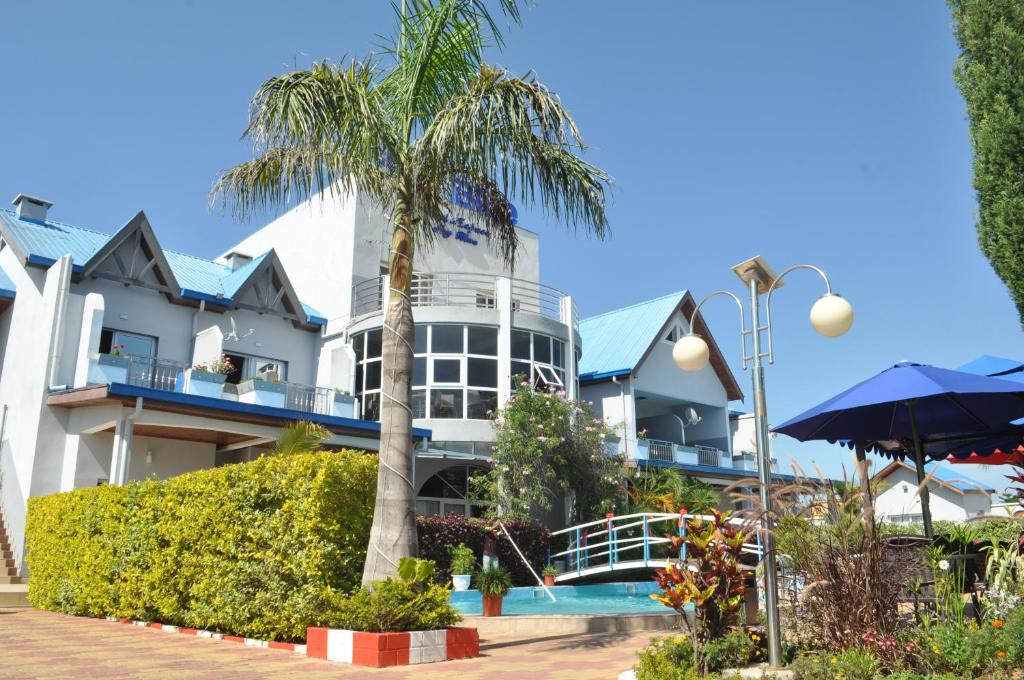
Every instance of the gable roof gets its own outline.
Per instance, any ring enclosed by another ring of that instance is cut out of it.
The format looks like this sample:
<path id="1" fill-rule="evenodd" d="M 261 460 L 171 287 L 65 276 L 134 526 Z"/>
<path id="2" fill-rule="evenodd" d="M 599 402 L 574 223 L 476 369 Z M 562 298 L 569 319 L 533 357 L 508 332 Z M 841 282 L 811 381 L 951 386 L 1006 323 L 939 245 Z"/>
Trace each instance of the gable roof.
<path id="1" fill-rule="evenodd" d="M 96 274 L 102 267 L 106 267 L 106 276 L 128 283 L 160 288 L 172 295 L 180 290 L 173 272 L 144 212 L 140 211 L 130 221 L 103 244 L 84 265 L 82 274 L 87 277 Z M 118 255 L 118 251 L 127 256 L 123 258 Z M 139 261 L 140 254 L 144 260 Z"/>
<path id="2" fill-rule="evenodd" d="M 48 267 L 65 254 L 71 254 L 74 273 L 80 277 L 86 275 L 90 265 L 94 265 L 117 247 L 129 233 L 141 229 L 145 240 L 154 247 L 158 267 L 163 268 L 170 285 L 174 286 L 174 296 L 181 299 L 202 300 L 227 308 L 234 307 L 232 296 L 242 287 L 247 277 L 240 273 L 245 267 L 234 271 L 227 265 L 161 248 L 145 217 L 141 212 L 114 235 L 99 232 L 48 219 L 44 222 L 21 218 L 12 210 L 0 208 L 0 234 L 26 266 L 31 265 Z M 311 325 L 325 326 L 326 320 L 314 309 L 300 302 L 302 322 Z"/>
<path id="3" fill-rule="evenodd" d="M 947 464 L 933 463 L 925 466 L 926 473 L 937 483 L 960 494 L 969 493 L 979 493 L 988 494 L 995 493 L 993 489 L 982 483 L 949 468 Z M 884 479 L 896 471 L 902 468 L 916 474 L 916 468 L 905 461 L 895 460 L 873 476 L 873 480 L 877 481 Z"/>
<path id="4" fill-rule="evenodd" d="M 579 378 L 582 383 L 632 373 L 643 360 L 661 336 L 670 320 L 677 311 L 689 316 L 695 306 L 688 291 L 684 290 L 584 319 L 580 323 L 579 329 L 583 351 L 579 367 Z M 711 364 L 726 390 L 729 400 L 743 399 L 743 393 L 700 315 L 695 320 L 695 331 L 707 340 L 711 351 Z"/>

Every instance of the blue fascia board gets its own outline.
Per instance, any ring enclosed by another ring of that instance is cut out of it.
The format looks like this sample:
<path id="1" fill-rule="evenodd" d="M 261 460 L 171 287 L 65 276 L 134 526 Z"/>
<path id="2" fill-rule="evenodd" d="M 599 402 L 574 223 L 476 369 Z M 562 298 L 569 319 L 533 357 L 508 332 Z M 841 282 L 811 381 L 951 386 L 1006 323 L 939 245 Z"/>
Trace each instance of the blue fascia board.
<path id="1" fill-rule="evenodd" d="M 578 378 L 579 382 L 591 382 L 606 379 L 613 377 L 627 376 L 632 373 L 632 369 L 616 369 L 618 370 L 595 373 L 581 374 Z"/>
<path id="2" fill-rule="evenodd" d="M 29 254 L 26 259 L 26 264 L 30 266 L 35 266 L 47 268 L 55 264 L 57 260 L 49 257 L 33 254 Z M 75 273 L 80 273 L 84 272 L 84 266 L 82 265 L 73 263 L 72 270 Z"/>
<path id="3" fill-rule="evenodd" d="M 301 421 L 309 421 L 329 427 L 333 426 L 380 434 L 381 426 L 378 422 L 319 414 L 282 408 L 233 401 L 154 389 L 119 383 L 111 383 L 108 387 L 108 395 L 148 399 L 169 403 L 210 408 L 216 410 Z M 416 438 L 432 438 L 432 430 L 422 428 L 412 428 L 412 435 Z"/>
<path id="4" fill-rule="evenodd" d="M 209 302 L 223 306 L 230 306 L 234 303 L 230 298 L 222 297 L 189 289 L 181 289 L 179 294 L 182 298 L 199 300 Z"/>
<path id="5" fill-rule="evenodd" d="M 638 460 L 636 464 L 648 467 L 673 468 L 696 474 L 723 476 L 739 479 L 748 478 L 755 479 L 757 475 L 757 470 L 740 470 L 715 466 L 704 466 L 653 460 Z M 786 474 L 772 473 L 772 479 L 792 482 L 797 480 L 795 476 Z"/>
<path id="6" fill-rule="evenodd" d="M 312 315 L 307 316 L 307 323 L 313 325 L 317 325 L 322 327 L 327 325 L 327 320 L 323 317 Z"/>
<path id="7" fill-rule="evenodd" d="M 15 299 L 16 295 L 16 291 L 2 288 L 0 288 L 0 298 L 11 299 Z"/>

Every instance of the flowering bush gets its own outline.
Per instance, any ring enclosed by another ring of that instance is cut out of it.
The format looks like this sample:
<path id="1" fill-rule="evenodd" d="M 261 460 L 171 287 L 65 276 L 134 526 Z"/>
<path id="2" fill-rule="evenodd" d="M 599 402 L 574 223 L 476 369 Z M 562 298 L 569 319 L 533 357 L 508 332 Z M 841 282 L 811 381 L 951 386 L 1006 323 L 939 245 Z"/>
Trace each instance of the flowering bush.
<path id="1" fill-rule="evenodd" d="M 494 414 L 496 437 L 492 468 L 487 474 L 475 477 L 470 487 L 478 498 L 489 503 L 489 516 L 527 519 L 539 510 L 550 510 L 553 497 L 565 494 L 572 499 L 571 522 L 589 521 L 601 513 L 614 509 L 621 485 L 621 457 L 607 455 L 603 441 L 612 434 L 610 428 L 594 416 L 588 404 L 568 400 L 563 391 L 537 390 L 524 381 L 501 410 Z"/>

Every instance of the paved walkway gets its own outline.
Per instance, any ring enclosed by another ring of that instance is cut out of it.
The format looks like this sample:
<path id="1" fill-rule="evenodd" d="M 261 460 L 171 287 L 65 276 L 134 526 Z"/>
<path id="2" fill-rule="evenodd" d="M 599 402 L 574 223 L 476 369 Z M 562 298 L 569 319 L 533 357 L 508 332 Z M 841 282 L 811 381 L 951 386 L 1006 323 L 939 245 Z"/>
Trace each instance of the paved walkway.
<path id="1" fill-rule="evenodd" d="M 287 651 L 251 648 L 236 643 L 197 638 L 95 619 L 75 617 L 28 609 L 0 610 L 0 678 L 189 678 L 342 678 L 348 679 L 373 678 L 389 680 L 398 678 L 480 680 L 571 678 L 575 680 L 612 679 L 635 662 L 634 652 L 646 644 L 653 632 L 596 634 L 577 636 L 549 636 L 531 640 L 507 638 L 482 640 L 481 658 L 390 669 L 364 669 L 302 657 Z"/>

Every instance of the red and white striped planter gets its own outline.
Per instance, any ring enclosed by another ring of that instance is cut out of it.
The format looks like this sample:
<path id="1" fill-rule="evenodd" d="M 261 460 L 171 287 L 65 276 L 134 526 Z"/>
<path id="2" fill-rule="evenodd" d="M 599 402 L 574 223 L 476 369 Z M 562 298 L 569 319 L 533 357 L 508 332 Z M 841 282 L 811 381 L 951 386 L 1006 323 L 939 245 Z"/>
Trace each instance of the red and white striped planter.
<path id="1" fill-rule="evenodd" d="M 308 657 L 359 665 L 378 667 L 416 664 L 479 657 L 479 636 L 476 628 L 451 628 L 439 630 L 406 632 L 374 633 L 316 627 L 309 627 L 307 631 L 306 653 Z"/>
<path id="2" fill-rule="evenodd" d="M 138 627 L 144 627 L 171 633 L 178 633 L 198 637 L 233 642 L 259 648 L 281 649 L 304 655 L 306 654 L 306 645 L 274 641 L 269 641 L 243 637 L 186 627 L 181 627 L 172 625 L 107 616 L 105 620 L 132 624 Z"/>

